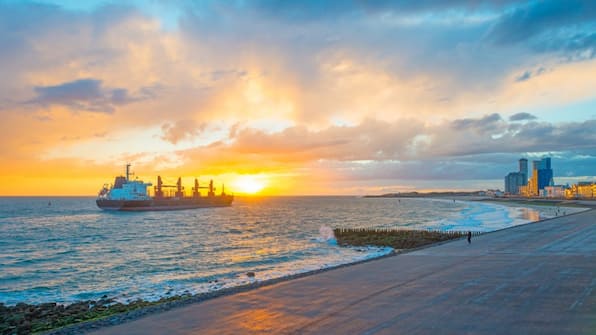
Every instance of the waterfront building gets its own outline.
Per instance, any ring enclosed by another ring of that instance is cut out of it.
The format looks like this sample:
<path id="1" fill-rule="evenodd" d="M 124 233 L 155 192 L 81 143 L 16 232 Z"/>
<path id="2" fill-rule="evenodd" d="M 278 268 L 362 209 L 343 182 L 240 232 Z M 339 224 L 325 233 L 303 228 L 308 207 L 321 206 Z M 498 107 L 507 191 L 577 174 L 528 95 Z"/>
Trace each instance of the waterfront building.
<path id="1" fill-rule="evenodd" d="M 519 191 L 519 195 L 526 197 L 527 197 L 531 196 L 531 186 L 529 183 L 528 185 L 522 186 L 520 186 Z"/>
<path id="2" fill-rule="evenodd" d="M 520 188 L 527 185 L 528 181 L 528 163 L 527 159 L 523 158 L 519 160 L 519 171 L 515 172 L 511 172 L 506 176 L 504 180 L 505 184 L 505 193 L 515 195 L 520 194 Z"/>
<path id="3" fill-rule="evenodd" d="M 528 177 L 528 160 L 524 158 L 521 158 L 519 161 L 519 172 L 524 175 L 522 176 L 523 180 L 522 185 L 527 185 Z"/>
<path id="4" fill-rule="evenodd" d="M 553 171 L 551 167 L 551 157 L 546 157 L 541 160 L 538 172 L 538 185 L 539 189 L 543 189 L 547 186 L 554 186 L 553 177 Z"/>
<path id="5" fill-rule="evenodd" d="M 541 190 L 544 190 L 545 187 L 554 185 L 553 175 L 553 171 L 551 167 L 551 157 L 547 157 L 540 160 L 533 161 L 533 166 L 532 177 L 530 181 L 532 185 L 531 195 L 536 196 L 541 194 Z"/>
<path id="6" fill-rule="evenodd" d="M 540 161 L 533 161 L 533 165 L 532 176 L 528 183 L 529 187 L 530 185 L 529 196 L 537 196 L 539 191 L 538 184 L 538 162 Z"/>
<path id="7" fill-rule="evenodd" d="M 519 194 L 519 188 L 524 185 L 524 174 L 519 172 L 510 172 L 505 178 L 505 193 L 512 194 Z"/>
<path id="8" fill-rule="evenodd" d="M 527 186 L 525 186 L 523 187 L 524 191 L 523 195 L 529 197 L 538 196 L 538 189 L 536 185 L 537 185 L 537 180 L 534 178 L 533 178 L 529 180 Z"/>
<path id="9" fill-rule="evenodd" d="M 572 188 L 569 188 L 565 190 L 565 198 L 570 199 L 574 199 L 576 198 L 573 192 Z"/>
<path id="10" fill-rule="evenodd" d="M 554 186 L 546 186 L 543 193 L 545 197 L 550 198 L 562 198 L 566 196 L 566 187 L 561 185 L 556 185 Z"/>
<path id="11" fill-rule="evenodd" d="M 549 196 L 560 195 L 560 189 L 550 189 L 550 191 L 546 191 L 545 188 L 554 186 L 553 173 L 550 157 L 546 157 L 539 160 L 534 160 L 532 163 L 532 173 L 531 178 L 528 174 L 528 160 L 524 158 L 519 160 L 519 171 L 515 172 L 511 172 L 504 178 L 505 186 L 505 193 L 512 195 L 520 195 L 529 197 L 540 196 Z"/>
<path id="12" fill-rule="evenodd" d="M 573 184 L 570 188 L 566 190 L 565 196 L 568 198 L 579 199 L 589 199 L 596 198 L 596 182 L 580 182 L 577 184 Z"/>

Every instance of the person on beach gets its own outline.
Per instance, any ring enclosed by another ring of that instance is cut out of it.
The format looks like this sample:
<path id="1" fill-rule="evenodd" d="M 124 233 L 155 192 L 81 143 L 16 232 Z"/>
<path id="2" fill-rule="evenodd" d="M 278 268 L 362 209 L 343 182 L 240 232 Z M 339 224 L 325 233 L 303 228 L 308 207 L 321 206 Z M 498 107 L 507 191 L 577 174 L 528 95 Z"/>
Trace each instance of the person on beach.
<path id="1" fill-rule="evenodd" d="M 471 239 L 472 235 L 471 231 L 468 231 L 467 236 L 467 240 L 470 245 L 471 243 Z"/>

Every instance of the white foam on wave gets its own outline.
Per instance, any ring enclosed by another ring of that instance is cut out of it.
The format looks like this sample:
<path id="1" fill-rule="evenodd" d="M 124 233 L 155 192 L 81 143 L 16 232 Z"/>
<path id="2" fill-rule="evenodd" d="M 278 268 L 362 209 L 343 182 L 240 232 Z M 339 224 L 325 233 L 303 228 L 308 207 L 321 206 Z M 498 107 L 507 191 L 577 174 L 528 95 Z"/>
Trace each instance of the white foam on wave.
<path id="1" fill-rule="evenodd" d="M 449 229 L 441 229 L 444 230 L 465 231 L 465 230 L 485 232 L 497 230 L 550 218 L 565 214 L 570 214 L 586 210 L 585 208 L 581 208 L 529 205 L 488 203 L 474 202 L 469 202 L 467 208 L 461 211 L 460 216 L 454 220 L 451 220 L 447 223 L 443 220 L 443 227 L 449 227 Z"/>
<path id="2" fill-rule="evenodd" d="M 324 225 L 320 227 L 319 232 L 319 236 L 316 240 L 319 242 L 325 242 L 330 245 L 337 245 L 337 240 L 334 234 L 334 232 L 332 228 Z"/>
<path id="3" fill-rule="evenodd" d="M 130 292 L 115 297 L 116 302 L 129 303 L 138 299 L 149 301 L 155 301 L 172 296 L 193 295 L 204 293 L 209 293 L 224 289 L 296 275 L 362 261 L 383 256 L 391 253 L 395 249 L 388 247 L 382 247 L 369 246 L 365 247 L 337 247 L 335 253 L 329 254 L 324 258 L 304 259 L 267 266 L 236 274 L 233 278 L 226 277 L 213 279 L 208 282 L 177 284 L 162 283 L 157 285 L 141 280 L 135 285 L 143 290 L 136 292 Z M 248 277 L 247 272 L 254 272 L 255 277 Z M 322 248 L 327 248 L 329 244 L 325 243 Z"/>

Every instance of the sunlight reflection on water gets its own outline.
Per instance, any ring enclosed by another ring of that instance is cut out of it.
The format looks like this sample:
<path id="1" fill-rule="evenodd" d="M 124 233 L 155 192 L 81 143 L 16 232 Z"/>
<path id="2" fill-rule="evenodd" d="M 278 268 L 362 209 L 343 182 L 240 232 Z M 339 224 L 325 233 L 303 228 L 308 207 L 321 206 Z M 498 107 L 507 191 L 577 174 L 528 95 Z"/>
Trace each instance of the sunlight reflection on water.
<path id="1" fill-rule="evenodd" d="M 520 208 L 521 214 L 520 218 L 524 220 L 531 221 L 536 221 L 540 220 L 540 213 L 538 210 L 534 209 L 522 208 L 521 210 Z"/>

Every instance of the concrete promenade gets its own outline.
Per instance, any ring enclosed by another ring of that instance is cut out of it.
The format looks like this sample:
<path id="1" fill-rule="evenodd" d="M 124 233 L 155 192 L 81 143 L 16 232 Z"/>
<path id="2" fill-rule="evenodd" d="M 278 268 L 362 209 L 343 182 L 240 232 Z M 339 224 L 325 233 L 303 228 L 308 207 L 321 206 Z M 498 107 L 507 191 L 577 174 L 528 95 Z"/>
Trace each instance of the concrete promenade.
<path id="1" fill-rule="evenodd" d="M 92 334 L 419 334 L 596 334 L 596 209 L 581 213 L 503 230 L 474 238 L 471 245 L 464 239 L 391 257 L 351 266 L 178 308 L 119 325 L 100 329 Z"/>

